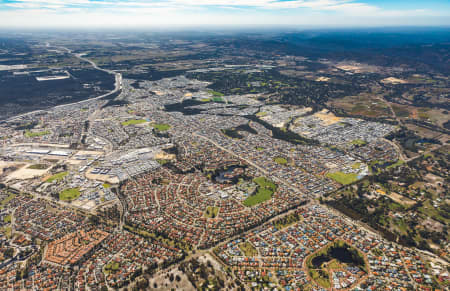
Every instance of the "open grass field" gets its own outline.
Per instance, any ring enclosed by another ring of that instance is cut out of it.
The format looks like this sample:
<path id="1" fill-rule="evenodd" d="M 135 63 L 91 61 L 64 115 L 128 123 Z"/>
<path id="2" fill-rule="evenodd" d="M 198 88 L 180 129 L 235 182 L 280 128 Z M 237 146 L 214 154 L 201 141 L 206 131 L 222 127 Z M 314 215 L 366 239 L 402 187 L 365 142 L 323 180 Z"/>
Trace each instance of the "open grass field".
<path id="1" fill-rule="evenodd" d="M 12 230 L 11 226 L 5 226 L 2 228 L 0 228 L 0 230 L 7 238 L 11 238 L 12 236 Z"/>
<path id="2" fill-rule="evenodd" d="M 146 120 L 142 119 L 138 120 L 131 120 L 125 121 L 121 123 L 124 126 L 134 125 L 141 124 L 147 122 Z"/>
<path id="3" fill-rule="evenodd" d="M 398 160 L 397 162 L 386 167 L 386 169 L 394 168 L 399 166 L 405 163 L 403 160 Z"/>
<path id="4" fill-rule="evenodd" d="M 112 261 L 108 263 L 105 267 L 105 271 L 108 275 L 111 272 L 115 272 L 119 270 L 120 264 L 118 262 Z"/>
<path id="5" fill-rule="evenodd" d="M 350 142 L 352 143 L 350 144 L 362 146 L 367 144 L 367 142 L 363 140 L 359 139 L 357 139 Z"/>
<path id="6" fill-rule="evenodd" d="M 244 200 L 243 204 L 248 207 L 250 207 L 271 199 L 271 198 L 277 187 L 273 182 L 264 177 L 258 177 L 253 180 L 258 186 L 257 193 L 251 196 Z"/>
<path id="7" fill-rule="evenodd" d="M 361 164 L 362 163 L 357 163 L 359 162 L 355 163 L 352 165 L 353 170 L 354 169 L 356 169 L 360 168 Z"/>
<path id="8" fill-rule="evenodd" d="M 337 260 L 333 259 L 333 260 L 329 262 L 328 267 L 331 269 L 339 269 L 340 267 L 340 265 Z"/>
<path id="9" fill-rule="evenodd" d="M 205 212 L 205 217 L 209 218 L 213 218 L 217 217 L 217 215 L 219 211 L 219 207 L 212 206 L 208 206 Z"/>
<path id="10" fill-rule="evenodd" d="M 239 248 L 241 249 L 245 256 L 249 257 L 253 257 L 257 255 L 258 255 L 258 253 L 256 249 L 255 249 L 251 243 L 247 242 L 242 242 L 244 243 L 239 244 Z"/>
<path id="11" fill-rule="evenodd" d="M 75 199 L 79 197 L 80 196 L 80 192 L 78 188 L 68 188 L 70 189 L 66 189 L 60 192 L 59 197 L 60 200 L 65 201 L 70 201 Z"/>
<path id="12" fill-rule="evenodd" d="M 59 173 L 58 173 L 52 176 L 45 181 L 46 182 L 50 183 L 54 181 L 59 181 L 63 179 L 68 173 L 69 172 L 61 172 Z"/>
<path id="13" fill-rule="evenodd" d="M 281 157 L 277 157 L 273 160 L 278 164 L 281 165 L 285 165 L 287 164 L 287 160 L 285 158 Z"/>
<path id="14" fill-rule="evenodd" d="M 6 223 L 10 223 L 11 221 L 11 215 L 6 215 L 8 216 L 5 216 L 3 220 L 5 224 Z"/>
<path id="15" fill-rule="evenodd" d="M 263 117 L 267 115 L 268 113 L 263 111 L 261 112 L 256 113 L 256 116 L 259 117 Z"/>
<path id="16" fill-rule="evenodd" d="M 312 279 L 318 284 L 324 288 L 329 289 L 331 286 L 330 280 L 328 278 L 328 272 L 323 270 L 316 270 L 312 269 L 308 271 Z"/>
<path id="17" fill-rule="evenodd" d="M 213 102 L 224 102 L 224 99 L 220 97 L 214 97 L 212 98 Z"/>
<path id="18" fill-rule="evenodd" d="M 337 172 L 333 173 L 328 173 L 327 176 L 328 177 L 332 179 L 341 184 L 346 185 L 354 182 L 358 180 L 357 175 L 358 174 L 352 173 L 346 173 L 340 172 Z"/>
<path id="19" fill-rule="evenodd" d="M 212 90 L 207 91 L 214 96 L 216 97 L 220 97 L 224 96 L 224 94 L 213 90 Z"/>
<path id="20" fill-rule="evenodd" d="M 410 115 L 410 113 L 407 106 L 402 106 L 397 104 L 393 104 L 392 107 L 394 111 L 398 118 L 399 117 L 409 117 Z"/>
<path id="21" fill-rule="evenodd" d="M 161 132 L 169 130 L 171 127 L 170 125 L 166 124 L 157 124 L 155 123 L 151 125 L 152 127 Z"/>
<path id="22" fill-rule="evenodd" d="M 37 137 L 44 136 L 50 134 L 50 131 L 44 131 L 36 132 L 26 131 L 24 135 L 27 137 L 31 138 L 33 137 Z"/>

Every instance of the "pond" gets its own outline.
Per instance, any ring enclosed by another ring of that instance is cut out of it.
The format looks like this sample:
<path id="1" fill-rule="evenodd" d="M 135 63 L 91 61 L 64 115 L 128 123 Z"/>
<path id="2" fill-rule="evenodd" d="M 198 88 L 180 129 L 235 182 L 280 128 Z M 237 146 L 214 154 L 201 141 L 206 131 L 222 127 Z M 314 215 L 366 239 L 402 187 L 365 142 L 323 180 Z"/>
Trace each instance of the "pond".
<path id="1" fill-rule="evenodd" d="M 222 170 L 219 170 L 214 177 L 214 180 L 219 183 L 233 183 L 237 182 L 237 178 L 241 175 L 242 175 L 244 171 L 244 167 L 240 166 L 231 166 L 227 168 Z"/>
<path id="2" fill-rule="evenodd" d="M 349 247 L 337 247 L 333 246 L 328 249 L 328 253 L 325 255 L 320 255 L 312 259 L 311 262 L 314 268 L 320 268 L 322 264 L 332 260 L 333 259 L 335 259 L 343 263 L 358 265 L 361 263 L 356 260 L 355 260 L 348 248 Z"/>

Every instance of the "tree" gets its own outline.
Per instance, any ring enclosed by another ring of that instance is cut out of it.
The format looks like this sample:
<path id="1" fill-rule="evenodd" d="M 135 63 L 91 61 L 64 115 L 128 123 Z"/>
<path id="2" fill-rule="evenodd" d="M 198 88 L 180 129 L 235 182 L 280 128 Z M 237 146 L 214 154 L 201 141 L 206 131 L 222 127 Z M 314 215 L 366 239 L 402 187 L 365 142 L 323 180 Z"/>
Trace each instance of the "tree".
<path id="1" fill-rule="evenodd" d="M 91 215 L 89 218 L 89 220 L 92 224 L 97 225 L 98 225 L 100 221 L 99 217 L 95 215 Z"/>
<path id="2" fill-rule="evenodd" d="M 7 248 L 4 252 L 5 257 L 10 258 L 12 258 L 14 254 L 14 249 L 12 248 Z"/>
<path id="3" fill-rule="evenodd" d="M 149 285 L 149 283 L 147 279 L 145 278 L 140 279 L 137 283 L 137 287 L 142 290 L 145 290 Z"/>

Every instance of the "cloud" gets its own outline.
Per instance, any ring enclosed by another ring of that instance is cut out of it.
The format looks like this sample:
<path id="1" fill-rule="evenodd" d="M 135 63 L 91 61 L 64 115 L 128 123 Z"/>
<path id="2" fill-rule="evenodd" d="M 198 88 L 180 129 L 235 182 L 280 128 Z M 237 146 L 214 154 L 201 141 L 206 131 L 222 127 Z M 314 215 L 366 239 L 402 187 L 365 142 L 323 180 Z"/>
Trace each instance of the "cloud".
<path id="1" fill-rule="evenodd" d="M 275 9 L 286 9 L 307 8 L 319 10 L 333 10 L 334 8 L 341 9 L 351 5 L 370 7 L 370 5 L 357 2 L 354 0 L 267 0 L 155 0 L 151 1 L 129 0 L 122 1 L 118 0 L 105 1 L 79 0 L 16 0 L 13 2 L 5 2 L 5 6 L 24 9 L 34 9 L 37 7 L 42 7 L 67 8 L 74 7 L 96 9 L 101 9 L 106 7 L 113 8 L 121 8 L 125 7 L 134 8 L 144 7 L 148 8 L 155 7 L 175 7 L 181 9 L 197 7 L 209 8 L 214 7 L 244 8 Z"/>
<path id="2" fill-rule="evenodd" d="M 336 27 L 345 26 L 414 25 L 450 25 L 450 15 L 449 10 L 436 10 L 419 7 L 415 9 L 386 9 L 381 6 L 366 3 L 362 0 L 153 0 L 149 1 L 139 0 L 16 0 L 0 0 L 0 27 L 7 28 L 20 27 L 103 27 L 178 26 L 256 26 L 282 25 L 287 26 L 331 26 Z"/>

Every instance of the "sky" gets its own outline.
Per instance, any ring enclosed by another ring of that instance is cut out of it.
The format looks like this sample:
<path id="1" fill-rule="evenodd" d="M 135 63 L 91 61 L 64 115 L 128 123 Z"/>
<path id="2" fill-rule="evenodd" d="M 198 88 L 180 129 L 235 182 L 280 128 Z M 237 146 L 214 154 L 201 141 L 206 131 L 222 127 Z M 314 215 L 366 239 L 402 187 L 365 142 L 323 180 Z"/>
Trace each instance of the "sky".
<path id="1" fill-rule="evenodd" d="M 0 29 L 29 28 L 125 28 L 197 28 L 228 27 L 232 28 L 261 27 L 333 28 L 351 27 L 422 26 L 450 26 L 450 1 L 446 0 L 145 0 L 0 0 Z"/>

